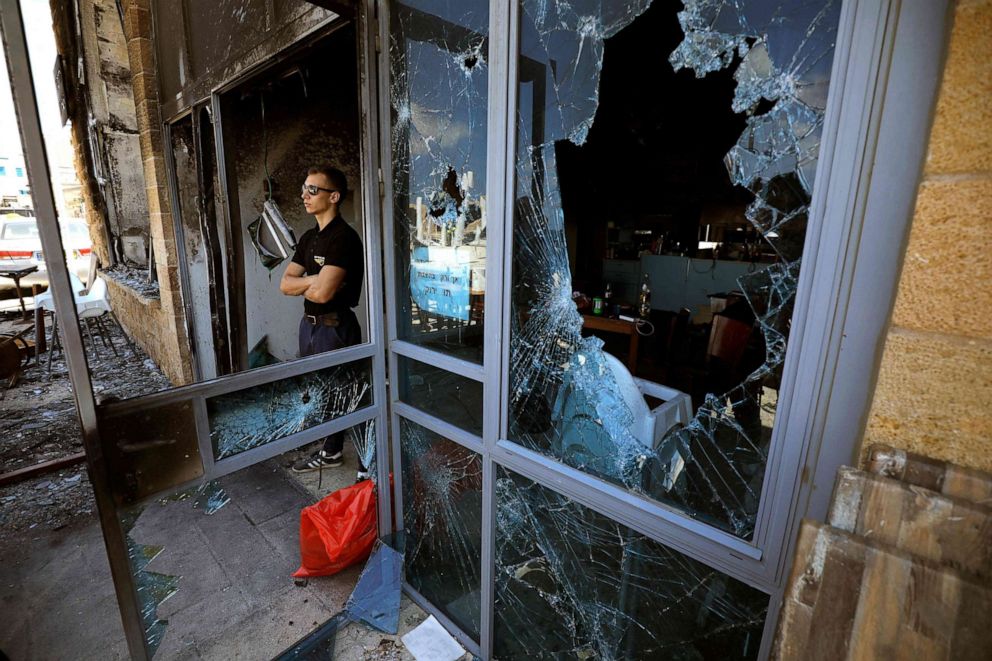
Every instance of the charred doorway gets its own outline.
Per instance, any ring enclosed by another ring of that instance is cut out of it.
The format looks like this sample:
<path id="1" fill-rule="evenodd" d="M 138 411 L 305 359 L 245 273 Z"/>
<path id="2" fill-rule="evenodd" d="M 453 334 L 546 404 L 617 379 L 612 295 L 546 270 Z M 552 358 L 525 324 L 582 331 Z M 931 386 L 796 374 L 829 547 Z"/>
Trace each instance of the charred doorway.
<path id="1" fill-rule="evenodd" d="M 310 167 L 329 163 L 346 173 L 350 191 L 342 206 L 342 217 L 364 236 L 360 155 L 359 102 L 355 26 L 348 23 L 287 55 L 273 57 L 269 63 L 227 85 L 211 98 L 213 103 L 169 125 L 176 201 L 182 220 L 177 230 L 182 257 L 187 320 L 199 380 L 203 380 L 296 358 L 300 300 L 279 293 L 279 279 L 293 256 L 293 240 L 276 240 L 280 232 L 298 238 L 315 223 L 300 201 L 300 187 Z M 365 292 L 356 312 L 364 337 L 369 337 Z M 206 132 L 219 137 L 216 149 L 203 138 Z M 210 300 L 210 310 L 201 303 Z"/>

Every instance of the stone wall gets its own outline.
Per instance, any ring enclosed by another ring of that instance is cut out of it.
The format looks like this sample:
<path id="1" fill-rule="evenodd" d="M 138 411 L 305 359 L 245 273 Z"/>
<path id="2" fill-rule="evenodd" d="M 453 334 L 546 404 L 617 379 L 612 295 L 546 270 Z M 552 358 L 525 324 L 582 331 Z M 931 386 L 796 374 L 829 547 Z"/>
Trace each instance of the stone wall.
<path id="1" fill-rule="evenodd" d="M 172 323 L 172 316 L 158 298 L 147 298 L 111 278 L 106 278 L 112 308 L 131 339 L 149 355 L 173 384 L 181 384 L 189 380 L 185 375 L 186 366 L 174 346 L 175 339 L 173 335 L 161 331 Z"/>
<path id="2" fill-rule="evenodd" d="M 992 472 L 992 36 L 992 0 L 958 0 L 947 59 L 898 292 L 863 446 L 879 442 Z"/>
<path id="3" fill-rule="evenodd" d="M 191 383 L 194 378 L 185 323 L 178 266 L 178 257 L 167 181 L 155 65 L 155 55 L 151 37 L 152 31 L 148 0 L 125 0 L 123 4 L 124 14 L 124 30 L 129 61 L 148 210 L 149 226 L 154 263 L 159 283 L 161 312 L 157 320 L 136 317 L 128 322 L 122 316 L 121 321 L 134 337 L 150 332 L 158 338 L 146 349 L 175 385 Z"/>
<path id="4" fill-rule="evenodd" d="M 115 165 L 104 163 L 104 177 L 118 178 L 118 185 L 128 190 L 132 204 L 124 209 L 127 227 L 141 227 L 150 235 L 161 299 L 147 299 L 131 289 L 108 279 L 113 307 L 125 331 L 142 346 L 176 386 L 194 380 L 179 288 L 176 248 L 166 185 L 151 29 L 147 2 L 125 1 L 123 26 L 114 0 L 82 0 L 79 11 L 81 40 L 77 39 L 73 5 L 65 0 L 51 0 L 57 48 L 67 62 L 75 63 L 81 51 L 84 55 L 86 83 L 78 78 L 75 65 L 66 66 L 67 89 L 72 101 L 72 137 L 77 175 L 83 186 L 83 195 L 94 248 L 104 266 L 109 266 L 111 250 L 103 226 L 120 208 L 108 209 L 95 175 L 96 170 L 88 120 L 91 114 L 103 137 L 126 137 L 128 141 L 115 140 Z"/>

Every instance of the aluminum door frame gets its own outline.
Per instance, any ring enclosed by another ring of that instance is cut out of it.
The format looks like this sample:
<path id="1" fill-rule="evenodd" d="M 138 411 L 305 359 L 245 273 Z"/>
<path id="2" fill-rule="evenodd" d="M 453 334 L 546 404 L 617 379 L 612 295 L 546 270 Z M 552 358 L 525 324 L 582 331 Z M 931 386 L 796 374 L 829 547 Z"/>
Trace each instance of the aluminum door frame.
<path id="1" fill-rule="evenodd" d="M 785 372 L 784 391 L 763 487 L 756 532 L 752 543 L 695 520 L 674 508 L 643 498 L 508 441 L 510 306 L 514 180 L 516 80 L 518 4 L 492 1 L 490 7 L 487 185 L 490 219 L 487 236 L 487 319 L 501 319 L 501 325 L 487 324 L 482 379 L 485 388 L 483 441 L 398 401 L 396 393 L 390 393 L 394 434 L 400 417 L 410 419 L 483 455 L 483 491 L 481 645 L 465 645 L 486 660 L 492 657 L 493 642 L 495 466 L 505 466 L 631 528 L 769 594 L 770 606 L 760 652 L 761 659 L 768 655 L 799 522 L 804 516 L 823 519 L 836 468 L 845 463 L 855 463 L 866 421 L 904 253 L 944 57 L 952 4 L 944 0 L 845 0 L 841 11 L 817 178 Z M 379 12 L 380 137 L 384 162 L 389 164 L 388 6 Z M 395 320 L 390 319 L 389 366 L 395 375 L 398 355 L 437 361 L 435 353 L 396 339 Z M 410 597 L 444 622 L 464 644 L 469 638 L 408 586 Z M 387 310 L 396 311 L 392 258 L 387 252 Z M 386 245 L 392 245 L 392 209 L 383 202 Z M 397 478 L 394 490 L 401 525 L 402 492 Z M 383 177 L 384 200 L 391 200 L 391 177 Z M 399 439 L 393 439 L 393 462 L 400 467 Z M 435 364 L 452 370 L 458 365 L 447 357 Z M 462 373 L 478 381 L 478 365 Z"/>
<path id="2" fill-rule="evenodd" d="M 152 407 L 191 401 L 197 410 L 198 442 L 204 475 L 188 484 L 198 484 L 229 473 L 366 420 L 375 420 L 377 456 L 387 458 L 389 445 L 386 409 L 385 358 L 382 307 L 374 302 L 381 299 L 382 277 L 379 255 L 382 240 L 378 224 L 373 220 L 379 216 L 378 173 L 374 108 L 368 108 L 375 97 L 370 85 L 369 59 L 361 55 L 368 52 L 367 29 L 360 29 L 367 17 L 359 17 L 358 39 L 361 109 L 363 201 L 366 218 L 366 261 L 369 308 L 369 342 L 354 347 L 255 370 L 101 406 L 96 403 L 78 323 L 61 325 L 67 364 L 81 426 L 89 479 L 92 485 L 130 657 L 141 660 L 150 659 L 124 532 L 115 502 L 115 475 L 111 475 L 100 434 L 100 418 L 109 419 Z M 360 359 L 371 359 L 373 382 L 373 405 L 356 412 L 224 460 L 214 461 L 208 432 L 203 426 L 206 397 L 240 390 L 295 375 Z M 21 10 L 18 0 L 0 0 L 0 24 L 14 99 L 43 248 L 49 254 L 63 253 L 46 152 L 33 84 Z M 64 261 L 49 270 L 55 307 L 65 319 L 74 318 L 75 303 Z M 390 498 L 378 498 L 379 533 L 392 533 L 392 511 Z M 389 461 L 378 461 L 378 483 L 389 484 Z M 168 492 L 188 485 L 171 485 Z"/>
<path id="3" fill-rule="evenodd" d="M 499 389 L 500 396 L 487 401 L 486 417 L 499 416 L 501 433 L 497 440 L 487 436 L 484 475 L 492 478 L 494 464 L 507 467 L 629 527 L 770 595 L 770 605 L 759 656 L 767 658 L 800 520 L 804 517 L 824 519 L 836 469 L 844 463 L 856 463 L 900 272 L 943 63 L 952 3 L 942 0 L 844 0 L 839 23 L 820 155 L 780 402 L 758 513 L 758 525 L 752 543 L 696 520 L 677 509 L 635 494 L 508 440 L 510 288 L 505 287 L 501 301 L 501 364 L 498 375 L 487 370 L 487 388 Z M 515 117 L 517 29 L 491 33 L 491 42 L 506 46 L 492 55 L 491 68 L 506 73 L 505 116 Z M 502 164 L 506 174 L 503 226 L 504 269 L 512 265 L 513 187 L 515 163 L 505 156 L 515 154 L 515 126 L 511 120 L 506 130 Z M 492 573 L 493 482 L 484 480 L 483 504 L 490 517 L 484 522 L 484 567 Z M 484 585 L 483 658 L 492 658 L 492 584 Z M 514 1 L 492 20 L 493 31 L 519 25 L 518 4 Z"/>

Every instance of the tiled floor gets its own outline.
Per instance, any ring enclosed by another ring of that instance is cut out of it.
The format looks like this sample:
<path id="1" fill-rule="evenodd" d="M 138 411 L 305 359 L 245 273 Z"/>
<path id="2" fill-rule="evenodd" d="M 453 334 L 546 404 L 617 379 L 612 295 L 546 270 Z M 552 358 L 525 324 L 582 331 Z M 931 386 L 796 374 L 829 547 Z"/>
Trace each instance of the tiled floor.
<path id="1" fill-rule="evenodd" d="M 192 499 L 155 502 L 145 508 L 130 533 L 138 544 L 163 547 L 146 570 L 179 577 L 179 591 L 158 606 L 158 618 L 169 621 L 155 659 L 269 659 L 340 611 L 362 569 L 357 565 L 331 577 L 313 579 L 304 587 L 294 585 L 290 575 L 299 565 L 299 511 L 316 499 L 318 479 L 324 494 L 354 482 L 353 452 L 349 446 L 346 466 L 305 475 L 300 481 L 281 466 L 289 457 L 272 460 L 223 478 L 221 483 L 232 500 L 210 516 L 192 506 Z M 88 524 L 43 533 L 0 550 L 0 611 L 0 648 L 12 659 L 127 659 L 126 646 L 99 527 L 94 520 Z M 411 658 L 391 637 L 352 623 L 338 634 L 336 659 Z M 407 631 L 425 618 L 424 612 L 405 599 L 401 627 Z"/>

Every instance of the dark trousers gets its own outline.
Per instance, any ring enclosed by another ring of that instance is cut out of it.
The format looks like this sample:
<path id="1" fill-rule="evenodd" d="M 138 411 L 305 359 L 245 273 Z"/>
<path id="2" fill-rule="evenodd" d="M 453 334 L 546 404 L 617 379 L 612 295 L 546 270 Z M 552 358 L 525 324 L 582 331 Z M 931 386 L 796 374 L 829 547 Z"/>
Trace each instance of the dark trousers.
<path id="1" fill-rule="evenodd" d="M 322 323 L 312 324 L 306 317 L 302 318 L 299 327 L 299 356 L 303 357 L 317 354 L 362 343 L 361 330 L 356 317 L 352 311 L 339 313 L 339 324 L 335 326 L 327 326 Z M 324 438 L 323 449 L 326 454 L 334 455 L 342 451 L 344 440 L 344 432 L 339 432 Z"/>

